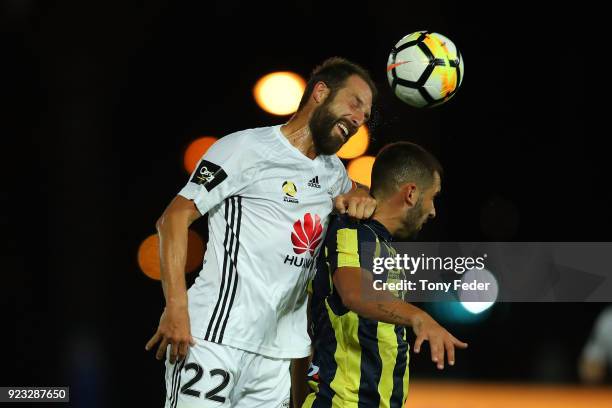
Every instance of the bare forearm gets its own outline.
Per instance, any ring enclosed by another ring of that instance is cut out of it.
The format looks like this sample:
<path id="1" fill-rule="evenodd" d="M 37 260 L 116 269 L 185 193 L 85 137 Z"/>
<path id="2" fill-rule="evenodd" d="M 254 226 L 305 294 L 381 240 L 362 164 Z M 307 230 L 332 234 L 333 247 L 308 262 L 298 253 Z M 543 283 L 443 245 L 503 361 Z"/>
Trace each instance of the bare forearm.
<path id="1" fill-rule="evenodd" d="M 294 408 L 300 408 L 305 400 L 310 391 L 307 382 L 307 373 L 310 363 L 311 356 L 300 359 L 293 359 L 291 365 L 291 393 Z"/>
<path id="2" fill-rule="evenodd" d="M 445 353 L 447 353 L 449 365 L 453 365 L 455 360 L 455 347 L 464 348 L 468 347 L 467 343 L 461 342 L 440 325 L 429 315 L 417 307 L 401 300 L 394 296 L 392 292 L 384 290 L 375 290 L 372 284 L 373 279 L 371 273 L 358 267 L 342 267 L 337 269 L 333 277 L 334 285 L 343 302 L 346 307 L 359 315 L 370 319 L 397 325 L 410 326 L 417 337 L 413 349 L 418 353 L 423 342 L 430 341 L 432 361 L 436 362 L 438 368 L 443 370 Z"/>
<path id="3" fill-rule="evenodd" d="M 427 314 L 418 307 L 402 301 L 389 294 L 377 294 L 377 300 L 373 301 L 368 301 L 360 299 L 351 302 L 347 307 L 359 315 L 370 319 L 398 325 L 413 326 Z"/>
<path id="4" fill-rule="evenodd" d="M 186 261 L 188 237 L 188 224 L 179 220 L 167 217 L 162 217 L 157 226 L 160 244 L 161 278 L 166 305 L 183 307 L 187 305 L 187 295 L 185 277 L 184 273 Z"/>
<path id="5" fill-rule="evenodd" d="M 429 316 L 423 311 L 417 307 L 399 299 L 391 292 L 387 290 L 376 290 L 373 286 L 373 280 L 370 271 L 355 267 L 344 267 L 338 269 L 333 278 L 336 287 L 344 305 L 351 310 L 360 315 L 367 318 L 388 323 L 409 326 L 413 326 Z"/>

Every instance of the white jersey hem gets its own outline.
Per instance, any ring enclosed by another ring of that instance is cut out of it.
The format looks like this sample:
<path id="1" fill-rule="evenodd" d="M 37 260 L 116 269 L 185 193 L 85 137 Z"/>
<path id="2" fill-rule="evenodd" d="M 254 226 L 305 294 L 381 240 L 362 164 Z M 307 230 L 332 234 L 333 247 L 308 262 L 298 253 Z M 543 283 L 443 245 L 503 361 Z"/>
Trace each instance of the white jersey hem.
<path id="1" fill-rule="evenodd" d="M 310 344 L 308 347 L 300 349 L 284 349 L 272 348 L 261 345 L 254 345 L 251 343 L 238 340 L 224 336 L 222 342 L 217 344 L 225 345 L 261 355 L 271 358 L 282 359 L 295 359 L 311 356 L 311 349 Z"/>

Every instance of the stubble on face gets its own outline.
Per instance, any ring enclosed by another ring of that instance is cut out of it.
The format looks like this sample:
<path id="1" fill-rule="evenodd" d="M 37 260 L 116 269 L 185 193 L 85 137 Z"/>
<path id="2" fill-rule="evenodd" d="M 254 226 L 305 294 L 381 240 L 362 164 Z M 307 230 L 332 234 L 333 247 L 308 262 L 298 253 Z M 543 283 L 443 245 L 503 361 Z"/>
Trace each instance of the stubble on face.
<path id="1" fill-rule="evenodd" d="M 334 133 L 336 125 L 340 118 L 339 116 L 334 114 L 331 109 L 331 104 L 335 96 L 332 94 L 325 100 L 323 104 L 315 109 L 309 122 L 309 126 L 313 141 L 317 154 L 326 155 L 332 155 L 338 152 L 346 140 L 341 136 Z"/>
<path id="2" fill-rule="evenodd" d="M 427 218 L 426 213 L 423 207 L 423 197 L 421 196 L 417 201 L 417 202 L 411 209 L 407 211 L 401 230 L 396 234 L 398 238 L 407 240 L 411 239 L 415 239 L 418 233 L 421 229 Z"/>

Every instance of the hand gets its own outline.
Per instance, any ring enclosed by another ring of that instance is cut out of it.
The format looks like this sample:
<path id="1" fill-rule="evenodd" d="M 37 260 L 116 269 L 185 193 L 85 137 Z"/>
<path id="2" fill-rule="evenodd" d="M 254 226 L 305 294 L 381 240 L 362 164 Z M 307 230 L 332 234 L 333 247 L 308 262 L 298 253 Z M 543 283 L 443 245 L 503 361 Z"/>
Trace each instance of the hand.
<path id="1" fill-rule="evenodd" d="M 449 365 L 453 366 L 455 362 L 455 347 L 463 349 L 467 348 L 468 344 L 460 341 L 451 334 L 426 313 L 424 313 L 415 317 L 412 327 L 414 332 L 417 336 L 414 345 L 414 349 L 415 353 L 419 353 L 422 344 L 425 340 L 429 340 L 432 361 L 437 364 L 438 369 L 444 369 L 444 357 L 446 352 Z"/>
<path id="2" fill-rule="evenodd" d="M 341 214 L 347 214 L 352 217 L 358 219 L 365 219 L 371 217 L 376 207 L 376 200 L 370 196 L 369 191 L 365 188 L 358 187 L 352 191 L 338 196 L 334 199 L 334 205 L 337 212 Z"/>
<path id="3" fill-rule="evenodd" d="M 168 344 L 171 344 L 170 361 L 173 365 L 177 361 L 183 360 L 187 355 L 189 347 L 196 344 L 190 333 L 190 325 L 188 312 L 186 307 L 174 307 L 172 308 L 165 308 L 161 316 L 158 328 L 156 332 L 146 345 L 145 350 L 149 350 L 159 342 L 160 342 L 156 355 L 157 360 L 163 360 Z"/>

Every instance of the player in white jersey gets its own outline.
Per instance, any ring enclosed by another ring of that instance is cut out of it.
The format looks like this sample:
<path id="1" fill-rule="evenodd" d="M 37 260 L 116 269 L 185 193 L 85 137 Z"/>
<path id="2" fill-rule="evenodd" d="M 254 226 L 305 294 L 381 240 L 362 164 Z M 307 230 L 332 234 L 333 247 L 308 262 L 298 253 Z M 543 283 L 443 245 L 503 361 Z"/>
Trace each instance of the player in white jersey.
<path id="1" fill-rule="evenodd" d="M 288 406 L 290 382 L 289 369 L 291 360 L 309 356 L 310 348 L 306 318 L 307 283 L 312 276 L 314 260 L 327 226 L 327 218 L 334 208 L 358 218 L 370 217 L 375 207 L 375 202 L 364 188 L 353 189 L 341 161 L 334 155 L 368 118 L 376 89 L 367 72 L 356 65 L 339 57 L 326 61 L 312 73 L 297 113 L 284 125 L 240 131 L 224 137 L 212 146 L 198 164 L 187 184 L 164 212 L 157 224 L 160 241 L 162 283 L 166 304 L 157 332 L 146 345 L 147 351 L 160 342 L 156 355 L 159 360 L 167 353 L 166 369 L 167 407 L 260 407 L 271 408 Z M 209 240 L 202 271 L 187 294 L 184 276 L 188 226 L 205 212 L 209 214 Z"/>

